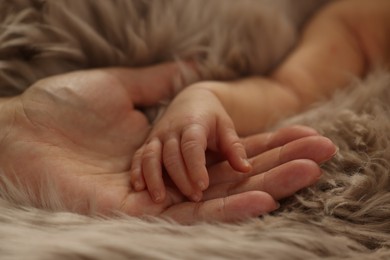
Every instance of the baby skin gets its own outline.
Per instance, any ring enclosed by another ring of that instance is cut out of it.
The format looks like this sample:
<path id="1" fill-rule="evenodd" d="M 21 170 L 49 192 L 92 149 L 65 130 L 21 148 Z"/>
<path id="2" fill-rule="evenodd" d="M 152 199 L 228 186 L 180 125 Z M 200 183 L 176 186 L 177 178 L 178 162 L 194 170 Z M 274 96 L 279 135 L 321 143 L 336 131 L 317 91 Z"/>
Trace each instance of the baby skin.
<path id="1" fill-rule="evenodd" d="M 221 153 L 235 170 L 248 173 L 251 169 L 244 147 L 241 143 L 234 126 L 233 122 L 216 95 L 207 88 L 194 85 L 179 93 L 172 102 L 165 113 L 152 129 L 148 142 L 137 151 L 133 158 L 131 177 L 134 188 L 139 191 L 145 189 L 145 183 L 151 195 L 155 202 L 162 202 L 165 197 L 162 162 L 171 179 L 182 193 L 194 201 L 201 201 L 202 193 L 208 186 L 209 182 L 206 166 L 205 150 Z"/>
<path id="2" fill-rule="evenodd" d="M 254 77 L 232 82 L 201 82 L 188 87 L 176 96 L 164 114 L 155 124 L 147 141 L 136 153 L 133 159 L 131 171 L 131 183 L 135 190 L 140 191 L 147 188 L 153 200 L 158 203 L 164 201 L 166 194 L 165 181 L 172 181 L 180 191 L 192 201 L 202 201 L 202 194 L 209 186 L 209 177 L 206 169 L 207 161 L 205 151 L 215 152 L 226 158 L 232 168 L 238 173 L 251 177 L 251 163 L 247 158 L 244 147 L 240 142 L 239 136 L 245 136 L 259 132 L 280 119 L 302 111 L 311 104 L 328 97 L 337 89 L 348 85 L 354 77 L 363 77 L 371 69 L 376 66 L 388 68 L 390 56 L 390 0 L 341 0 L 331 2 L 309 21 L 297 46 L 280 66 L 267 77 Z"/>

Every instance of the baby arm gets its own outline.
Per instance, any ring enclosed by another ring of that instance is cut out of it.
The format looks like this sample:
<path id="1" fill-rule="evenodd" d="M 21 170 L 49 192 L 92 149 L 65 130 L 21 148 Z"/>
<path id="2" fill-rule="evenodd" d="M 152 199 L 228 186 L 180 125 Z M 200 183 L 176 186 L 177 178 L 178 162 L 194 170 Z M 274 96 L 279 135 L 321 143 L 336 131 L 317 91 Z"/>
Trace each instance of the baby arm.
<path id="1" fill-rule="evenodd" d="M 390 0 L 343 0 L 332 2 L 326 6 L 308 22 L 296 47 L 279 67 L 267 77 L 254 77 L 228 83 L 204 83 L 204 85 L 214 91 L 232 119 L 239 135 L 247 135 L 259 132 L 280 119 L 297 113 L 304 110 L 313 103 L 329 97 L 336 89 L 347 86 L 353 78 L 364 76 L 370 68 L 379 65 L 388 67 L 390 59 Z"/>
<path id="2" fill-rule="evenodd" d="M 163 179 L 163 166 L 173 182 L 181 192 L 193 201 L 201 201 L 202 193 L 209 185 L 205 154 L 206 149 L 222 153 L 234 169 L 241 172 L 248 172 L 251 168 L 247 158 L 245 150 L 236 133 L 233 123 L 220 102 L 213 92 L 201 85 L 194 85 L 187 88 L 177 95 L 171 103 L 164 114 L 154 126 L 148 140 L 136 153 L 133 159 L 131 174 L 131 184 L 137 190 L 143 190 L 146 186 L 155 202 L 164 201 L 166 192 Z"/>
<path id="3" fill-rule="evenodd" d="M 291 88 L 300 100 L 302 109 L 314 102 L 330 96 L 336 89 L 350 85 L 352 79 L 364 77 L 370 69 L 377 66 L 388 67 L 390 59 L 389 45 L 390 21 L 390 0 L 344 0 L 342 1 L 334 1 L 318 13 L 308 24 L 305 29 L 301 40 L 297 47 L 291 54 L 272 75 L 273 79 Z"/>
<path id="4" fill-rule="evenodd" d="M 136 154 L 132 168 L 132 184 L 140 189 L 144 187 L 143 178 L 154 187 L 159 187 L 159 192 L 154 197 L 156 202 L 164 197 L 161 162 L 163 162 L 171 178 L 183 193 L 195 200 L 199 200 L 201 192 L 207 185 L 207 172 L 205 168 L 204 152 L 206 148 L 219 150 L 226 155 L 230 163 L 236 170 L 243 171 L 249 170 L 250 166 L 240 162 L 239 158 L 245 158 L 242 148 L 239 144 L 235 129 L 239 135 L 248 135 L 259 132 L 281 118 L 300 112 L 313 103 L 329 96 L 338 88 L 348 85 L 352 78 L 365 76 L 369 68 L 377 64 L 387 66 L 390 58 L 387 46 L 389 46 L 390 0 L 344 0 L 333 2 L 320 11 L 307 25 L 298 45 L 281 65 L 268 77 L 254 77 L 232 82 L 199 82 L 181 93 L 174 101 L 161 121 L 152 132 L 153 138 Z M 189 137 L 192 143 L 194 149 L 183 148 L 183 141 Z M 207 98 L 201 98 L 207 92 Z M 152 189 L 148 185 L 148 189 L 153 193 Z M 225 131 L 224 135 L 219 131 Z M 174 150 L 175 156 L 171 155 Z"/>

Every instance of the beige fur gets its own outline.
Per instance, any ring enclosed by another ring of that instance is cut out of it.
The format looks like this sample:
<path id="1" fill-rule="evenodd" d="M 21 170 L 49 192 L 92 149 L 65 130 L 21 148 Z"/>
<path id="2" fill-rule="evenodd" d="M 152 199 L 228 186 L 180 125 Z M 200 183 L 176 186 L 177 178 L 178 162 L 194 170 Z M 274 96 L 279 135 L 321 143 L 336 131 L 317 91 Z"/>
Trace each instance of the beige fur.
<path id="1" fill-rule="evenodd" d="M 340 150 L 335 159 L 323 166 L 324 174 L 319 183 L 284 201 L 280 210 L 270 215 L 239 224 L 202 223 L 191 227 L 154 219 L 142 220 L 124 216 L 113 219 L 102 219 L 61 212 L 62 205 L 53 189 L 42 194 L 44 210 L 32 207 L 28 190 L 17 189 L 10 184 L 0 192 L 0 259 L 250 259 L 314 259 L 324 257 L 332 259 L 390 259 L 390 253 L 390 110 L 390 72 L 376 71 L 363 81 L 358 81 L 346 91 L 338 93 L 331 101 L 318 104 L 307 112 L 282 122 L 277 126 L 299 123 L 312 126 L 333 140 Z M 201 66 L 204 78 L 227 79 L 255 73 L 264 74 L 282 59 L 294 44 L 301 24 L 315 7 L 312 0 L 247 0 L 243 1 L 215 0 L 135 0 L 131 1 L 119 0 L 49 1 L 45 4 L 38 0 L 0 1 L 0 92 L 4 95 L 12 95 L 22 91 L 39 78 L 76 69 L 113 65 L 140 66 L 173 59 L 196 58 Z"/>

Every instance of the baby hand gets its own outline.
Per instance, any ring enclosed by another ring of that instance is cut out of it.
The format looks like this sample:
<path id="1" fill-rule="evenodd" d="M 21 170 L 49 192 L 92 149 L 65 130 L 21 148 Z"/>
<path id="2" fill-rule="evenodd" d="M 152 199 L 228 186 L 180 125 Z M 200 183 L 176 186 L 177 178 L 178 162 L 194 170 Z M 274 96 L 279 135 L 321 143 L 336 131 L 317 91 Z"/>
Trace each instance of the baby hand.
<path id="1" fill-rule="evenodd" d="M 221 153 L 228 161 L 232 168 L 240 172 L 249 172 L 252 168 L 247 159 L 245 149 L 236 133 L 233 122 L 218 99 L 213 92 L 207 89 L 193 86 L 184 90 L 176 96 L 161 119 L 156 123 L 147 141 L 136 153 L 133 158 L 130 181 L 135 190 L 139 191 L 147 188 L 152 198 L 156 202 L 164 201 L 166 193 L 163 177 L 164 169 L 175 185 L 185 196 L 194 201 L 201 201 L 203 192 L 209 186 L 209 179 L 207 170 L 205 153 L 207 149 Z"/>

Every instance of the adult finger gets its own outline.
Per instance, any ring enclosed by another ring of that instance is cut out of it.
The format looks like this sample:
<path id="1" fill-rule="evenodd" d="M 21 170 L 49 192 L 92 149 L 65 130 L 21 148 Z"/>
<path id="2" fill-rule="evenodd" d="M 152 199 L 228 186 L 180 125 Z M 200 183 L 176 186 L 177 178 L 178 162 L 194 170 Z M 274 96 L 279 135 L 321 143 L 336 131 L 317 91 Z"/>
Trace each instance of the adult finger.
<path id="1" fill-rule="evenodd" d="M 246 149 L 248 156 L 250 157 L 254 156 L 263 152 L 277 147 L 282 146 L 292 141 L 302 138 L 310 136 L 315 136 L 320 134 L 314 129 L 306 126 L 299 125 L 289 126 L 290 127 L 281 128 L 274 132 L 267 133 L 255 135 L 244 138 L 242 141 Z"/>
<path id="2" fill-rule="evenodd" d="M 233 170 L 227 162 L 223 162 L 209 167 L 210 184 L 214 184 L 226 182 L 238 181 L 249 176 L 257 175 L 270 170 L 273 168 L 283 164 L 287 162 L 299 159 L 309 159 L 319 164 L 333 157 L 337 150 L 336 146 L 328 138 L 320 136 L 308 136 L 288 143 L 280 147 L 269 150 L 249 159 L 252 166 L 252 171 L 248 174 L 243 174 L 237 171 Z"/>
<path id="3" fill-rule="evenodd" d="M 185 198 L 178 192 L 173 191 L 169 187 L 167 190 L 167 195 L 163 201 L 159 203 L 155 203 L 147 190 L 144 190 L 140 192 L 131 192 L 125 197 L 121 203 L 121 207 L 120 207 L 119 211 L 131 216 L 141 217 L 146 215 L 151 216 L 155 216 L 159 215 L 163 212 L 168 208 L 185 200 Z"/>
<path id="4" fill-rule="evenodd" d="M 266 151 L 277 147 L 282 146 L 292 141 L 309 136 L 320 135 L 317 131 L 309 127 L 298 125 L 294 125 L 286 128 L 282 128 L 274 132 L 263 133 L 254 135 L 241 139 L 246 151 L 248 157 L 252 157 L 256 155 L 260 154 Z M 215 153 L 208 151 L 207 158 L 208 165 L 211 165 L 224 160 L 226 158 L 222 158 L 219 153 Z"/>
<path id="5" fill-rule="evenodd" d="M 175 220 L 183 224 L 190 224 L 202 221 L 212 222 L 216 221 L 221 222 L 235 222 L 262 215 L 275 210 L 280 206 L 272 197 L 266 193 L 258 191 L 252 191 L 234 195 L 205 201 L 196 203 L 190 202 L 176 204 L 163 212 L 162 216 Z"/>
<path id="6" fill-rule="evenodd" d="M 112 75 L 124 88 L 133 101 L 135 105 L 145 106 L 154 105 L 164 99 L 171 98 L 175 92 L 174 80 L 181 77 L 179 64 L 171 62 L 172 63 L 165 63 L 143 68 L 114 68 L 104 69 L 104 71 Z M 188 66 L 188 70 L 192 67 Z"/>
<path id="7" fill-rule="evenodd" d="M 317 163 L 310 160 L 301 159 L 289 162 L 274 168 L 262 174 L 256 175 L 245 179 L 240 182 L 235 182 L 225 183 L 214 186 L 206 191 L 204 194 L 204 199 L 207 200 L 218 198 L 222 196 L 229 196 L 235 194 L 239 194 L 243 192 L 254 191 L 262 191 L 267 193 L 276 200 L 282 199 L 292 195 L 298 191 L 315 183 L 319 179 L 322 174 L 321 170 Z"/>

